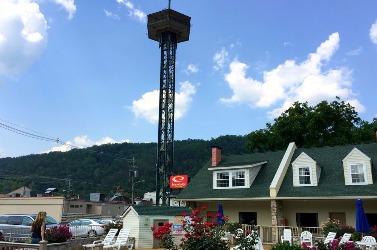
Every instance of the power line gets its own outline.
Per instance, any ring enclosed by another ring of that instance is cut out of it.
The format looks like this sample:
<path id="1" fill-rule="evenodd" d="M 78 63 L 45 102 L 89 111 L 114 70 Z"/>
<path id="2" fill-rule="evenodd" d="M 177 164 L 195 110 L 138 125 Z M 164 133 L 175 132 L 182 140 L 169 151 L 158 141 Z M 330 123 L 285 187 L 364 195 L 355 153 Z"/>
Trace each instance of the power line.
<path id="1" fill-rule="evenodd" d="M 53 137 L 37 131 L 33 130 L 27 128 L 5 120 L 0 118 L 0 128 L 22 135 L 27 137 L 44 141 L 54 142 L 59 144 L 62 145 L 70 147 L 71 149 L 75 148 L 76 149 L 83 149 L 79 147 L 65 142 L 64 142 L 58 138 Z M 128 162 L 133 162 L 134 165 L 136 160 L 132 158 L 132 159 L 116 156 L 102 151 L 98 152 L 98 151 L 92 149 L 86 148 L 86 150 L 93 153 L 107 156 L 116 159 L 122 160 Z M 143 164 L 140 162 L 137 163 L 143 165 L 146 167 L 154 167 Z M 27 132 L 30 131 L 32 132 Z"/>

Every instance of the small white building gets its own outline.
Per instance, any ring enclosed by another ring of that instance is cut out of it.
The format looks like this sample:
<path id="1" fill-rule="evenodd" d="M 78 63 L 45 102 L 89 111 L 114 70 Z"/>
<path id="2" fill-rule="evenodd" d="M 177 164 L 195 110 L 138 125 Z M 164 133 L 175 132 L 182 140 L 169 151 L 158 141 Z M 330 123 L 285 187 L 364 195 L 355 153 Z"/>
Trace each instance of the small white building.
<path id="1" fill-rule="evenodd" d="M 150 227 L 154 226 L 156 231 L 159 226 L 163 226 L 165 222 L 173 223 L 173 235 L 175 235 L 175 241 L 178 245 L 184 233 L 182 226 L 182 219 L 183 221 L 182 213 L 191 213 L 190 209 L 186 207 L 177 207 L 155 206 L 130 206 L 126 210 L 122 216 L 123 222 L 123 227 L 131 229 L 129 237 L 135 238 L 135 248 L 159 248 L 159 244 L 158 240 L 153 240 L 153 233 Z"/>

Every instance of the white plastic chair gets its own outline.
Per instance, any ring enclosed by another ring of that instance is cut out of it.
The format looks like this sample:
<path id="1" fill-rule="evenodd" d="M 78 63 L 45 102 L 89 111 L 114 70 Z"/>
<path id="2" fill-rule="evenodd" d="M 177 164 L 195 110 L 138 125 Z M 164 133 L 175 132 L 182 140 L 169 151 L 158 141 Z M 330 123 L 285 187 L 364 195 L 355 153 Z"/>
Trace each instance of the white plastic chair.
<path id="1" fill-rule="evenodd" d="M 102 248 L 106 249 L 111 248 L 120 250 L 122 247 L 127 246 L 128 249 L 130 250 L 133 248 L 133 244 L 129 244 L 128 241 L 128 239 L 130 232 L 131 229 L 127 228 L 122 228 L 119 232 L 119 233 L 116 240 L 113 244 L 107 245 Z"/>
<path id="2" fill-rule="evenodd" d="M 329 232 L 327 235 L 325 241 L 324 239 L 324 244 L 326 244 L 330 243 L 334 240 L 336 236 L 336 232 Z"/>
<path id="3" fill-rule="evenodd" d="M 111 228 L 103 240 L 97 240 L 90 244 L 83 245 L 84 248 L 89 248 L 93 249 L 99 244 L 103 244 L 104 246 L 113 244 L 115 239 L 116 234 L 118 231 L 118 229 L 113 228 L 112 230 Z"/>
<path id="4" fill-rule="evenodd" d="M 344 233 L 344 234 L 341 239 L 339 243 L 339 244 L 343 244 L 349 241 L 350 241 L 351 235 L 350 233 Z"/>
<path id="5" fill-rule="evenodd" d="M 292 230 L 290 229 L 284 229 L 283 231 L 283 235 L 281 237 L 281 243 L 285 242 L 286 240 L 291 246 L 292 244 Z"/>
<path id="6" fill-rule="evenodd" d="M 303 231 L 301 234 L 300 238 L 301 244 L 301 246 L 303 242 L 304 243 L 309 247 L 313 247 L 312 238 L 312 233 L 311 233 L 308 231 Z"/>

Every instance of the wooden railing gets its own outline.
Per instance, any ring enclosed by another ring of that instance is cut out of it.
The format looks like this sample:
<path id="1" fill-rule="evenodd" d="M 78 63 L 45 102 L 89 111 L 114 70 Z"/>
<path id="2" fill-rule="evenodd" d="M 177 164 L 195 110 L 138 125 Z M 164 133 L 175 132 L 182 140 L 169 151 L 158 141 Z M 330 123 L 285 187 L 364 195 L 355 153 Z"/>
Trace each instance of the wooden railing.
<path id="1" fill-rule="evenodd" d="M 280 240 L 280 239 L 283 234 L 283 230 L 286 229 L 290 229 L 292 230 L 292 234 L 293 242 L 299 243 L 300 239 L 301 232 L 306 231 L 310 231 L 313 235 L 313 242 L 315 237 L 319 237 L 323 236 L 322 228 L 320 227 L 304 227 L 282 226 L 263 226 L 259 225 L 257 226 L 256 226 L 258 233 L 263 243 L 271 244 L 275 244 L 281 241 Z M 250 232 L 252 230 L 252 226 L 250 225 L 243 224 L 242 227 L 244 231 L 244 233 Z"/>

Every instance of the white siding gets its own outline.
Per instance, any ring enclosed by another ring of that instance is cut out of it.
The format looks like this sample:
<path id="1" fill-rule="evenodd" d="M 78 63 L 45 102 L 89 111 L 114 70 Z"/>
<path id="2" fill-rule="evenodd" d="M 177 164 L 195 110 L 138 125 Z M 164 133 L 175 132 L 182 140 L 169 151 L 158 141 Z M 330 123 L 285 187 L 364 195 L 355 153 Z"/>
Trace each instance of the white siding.
<path id="1" fill-rule="evenodd" d="M 139 218 L 135 211 L 132 208 L 126 215 L 123 219 L 123 227 L 125 228 L 129 228 L 131 229 L 129 237 L 134 237 L 135 239 L 135 248 L 138 248 L 138 240 L 137 240 L 139 237 Z"/>
<path id="2" fill-rule="evenodd" d="M 366 180 L 367 184 L 373 184 L 372 172 L 371 165 L 371 159 L 355 147 L 351 151 L 343 160 L 343 167 L 344 171 L 345 185 L 356 185 L 351 183 L 350 176 L 350 164 L 356 164 L 360 163 L 365 165 L 366 171 Z"/>
<path id="3" fill-rule="evenodd" d="M 299 182 L 299 168 L 302 167 L 309 167 L 310 171 L 311 179 L 311 185 L 309 186 L 318 186 L 319 179 L 320 173 L 320 168 L 312 158 L 305 153 L 303 151 L 295 160 L 292 164 L 293 172 L 293 186 L 302 186 Z"/>
<path id="4" fill-rule="evenodd" d="M 152 216 L 144 215 L 139 216 L 135 211 L 135 210 L 131 209 L 124 217 L 123 222 L 123 228 L 131 228 L 129 237 L 135 237 L 135 249 L 142 248 L 153 248 L 153 233 L 150 228 L 153 226 L 154 220 L 167 220 L 171 223 L 176 224 L 182 220 L 182 217 L 156 215 Z M 174 240 L 179 246 L 182 235 L 176 235 Z"/>
<path id="5" fill-rule="evenodd" d="M 139 225 L 139 234 L 138 243 L 139 243 L 137 248 L 152 248 L 153 246 L 153 231 L 152 233 L 151 228 L 153 225 L 153 220 L 156 219 L 165 219 L 160 217 L 163 217 L 161 216 L 152 216 L 142 215 L 144 216 L 140 216 Z"/>

